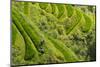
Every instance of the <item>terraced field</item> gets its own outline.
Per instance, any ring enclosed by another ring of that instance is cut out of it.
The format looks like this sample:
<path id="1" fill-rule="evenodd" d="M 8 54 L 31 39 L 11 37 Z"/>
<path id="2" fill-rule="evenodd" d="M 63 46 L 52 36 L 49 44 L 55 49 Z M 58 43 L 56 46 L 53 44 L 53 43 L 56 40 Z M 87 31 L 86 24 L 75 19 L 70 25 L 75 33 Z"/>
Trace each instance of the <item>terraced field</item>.
<path id="1" fill-rule="evenodd" d="M 95 33 L 96 35 L 95 26 L 95 6 L 81 6 L 77 5 L 59 4 L 43 3 L 25 2 L 18 2 L 12 1 L 12 41 L 12 65 L 18 65 L 37 64 L 41 64 L 58 63 L 71 62 L 90 61 L 95 61 L 96 59 L 96 48 Z"/>

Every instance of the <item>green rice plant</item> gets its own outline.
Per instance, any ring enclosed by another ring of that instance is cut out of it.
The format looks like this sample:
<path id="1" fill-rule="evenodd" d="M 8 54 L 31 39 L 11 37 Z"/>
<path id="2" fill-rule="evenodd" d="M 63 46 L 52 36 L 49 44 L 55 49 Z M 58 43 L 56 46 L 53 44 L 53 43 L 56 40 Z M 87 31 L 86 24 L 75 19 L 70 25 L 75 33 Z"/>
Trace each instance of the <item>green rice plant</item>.
<path id="1" fill-rule="evenodd" d="M 95 53 L 95 48 L 91 47 L 94 46 L 95 46 L 95 13 L 91 10 L 89 8 L 88 12 L 84 11 L 83 8 L 83 7 L 71 5 L 61 4 L 42 3 L 23 2 L 18 2 L 12 1 L 12 50 L 14 50 L 12 53 L 12 60 L 13 60 L 12 64 L 16 65 L 33 64 L 39 64 L 54 63 L 73 62 L 84 61 L 95 60 L 95 56 L 89 52 L 94 50 L 94 55 Z M 85 7 L 84 9 L 88 9 L 88 7 Z"/>

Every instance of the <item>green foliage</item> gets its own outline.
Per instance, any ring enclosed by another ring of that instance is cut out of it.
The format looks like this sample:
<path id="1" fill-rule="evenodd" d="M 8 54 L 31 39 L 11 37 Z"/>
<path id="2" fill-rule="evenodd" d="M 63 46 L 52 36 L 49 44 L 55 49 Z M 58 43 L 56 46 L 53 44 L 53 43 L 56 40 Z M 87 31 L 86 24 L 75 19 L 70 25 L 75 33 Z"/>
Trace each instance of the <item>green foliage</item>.
<path id="1" fill-rule="evenodd" d="M 95 51 L 96 47 L 93 46 L 97 45 L 95 43 L 95 15 L 93 11 L 92 13 L 92 8 L 91 10 L 90 8 L 87 13 L 83 11 L 82 7 L 75 6 L 63 4 L 59 4 L 41 3 L 21 2 L 16 2 L 12 1 L 12 51 L 13 49 L 12 56 L 12 60 L 13 60 L 12 64 L 18 65 L 17 64 L 37 64 L 56 63 L 71 62 L 84 61 L 95 60 Z M 83 9 L 88 9 L 88 8 L 89 7 L 85 8 Z M 93 54 L 91 52 L 92 50 Z M 90 9 L 91 11 L 89 11 Z"/>

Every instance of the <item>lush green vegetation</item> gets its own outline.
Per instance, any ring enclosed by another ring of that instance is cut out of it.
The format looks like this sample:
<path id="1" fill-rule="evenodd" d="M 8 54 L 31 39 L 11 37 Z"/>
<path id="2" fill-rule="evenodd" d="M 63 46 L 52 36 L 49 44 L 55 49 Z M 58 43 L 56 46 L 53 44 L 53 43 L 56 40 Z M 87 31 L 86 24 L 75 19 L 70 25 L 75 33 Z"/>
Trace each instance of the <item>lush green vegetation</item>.
<path id="1" fill-rule="evenodd" d="M 59 4 L 41 3 L 23 2 L 16 2 L 12 1 L 12 64 L 15 65 L 33 64 L 37 64 L 56 63 L 71 62 L 90 61 L 95 61 L 96 59 L 96 48 L 95 33 L 96 35 L 95 26 L 95 6 L 79 6 L 75 5 Z"/>

